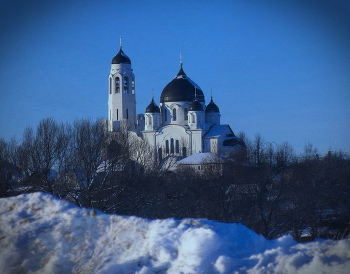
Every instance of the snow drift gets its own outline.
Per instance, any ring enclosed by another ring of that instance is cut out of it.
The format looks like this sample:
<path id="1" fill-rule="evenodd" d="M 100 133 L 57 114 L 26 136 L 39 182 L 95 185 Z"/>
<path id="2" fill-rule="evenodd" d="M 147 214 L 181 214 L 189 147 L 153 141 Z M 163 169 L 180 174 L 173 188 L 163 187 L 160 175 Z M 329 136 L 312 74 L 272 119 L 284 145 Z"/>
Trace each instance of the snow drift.
<path id="1" fill-rule="evenodd" d="M 241 224 L 227 224 L 199 219 L 173 220 L 175 219 L 154 220 L 105 214 L 87 209 L 83 209 L 44 193 L 34 193 L 8 198 L 0 199 L 0 273 L 116 273 L 120 274 L 133 273 L 151 274 L 156 273 L 319 273 L 349 273 L 350 265 L 350 239 L 337 241 L 323 240 L 298 245 L 289 235 L 270 242 Z"/>

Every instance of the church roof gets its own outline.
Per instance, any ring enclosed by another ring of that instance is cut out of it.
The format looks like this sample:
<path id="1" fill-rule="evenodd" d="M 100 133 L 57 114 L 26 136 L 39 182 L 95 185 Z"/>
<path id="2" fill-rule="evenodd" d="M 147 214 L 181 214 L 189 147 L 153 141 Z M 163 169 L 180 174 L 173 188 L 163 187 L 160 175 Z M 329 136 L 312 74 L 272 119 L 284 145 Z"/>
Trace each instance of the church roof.
<path id="1" fill-rule="evenodd" d="M 205 112 L 207 113 L 211 112 L 215 112 L 219 113 L 220 112 L 218 107 L 213 101 L 211 96 L 211 100 L 209 104 L 207 105 L 206 110 Z"/>
<path id="2" fill-rule="evenodd" d="M 155 103 L 153 97 L 151 102 L 147 107 L 145 112 L 148 113 L 160 113 L 160 109 L 159 108 Z"/>
<path id="3" fill-rule="evenodd" d="M 229 146 L 233 147 L 234 146 L 239 145 L 243 147 L 246 147 L 246 145 L 242 139 L 235 137 L 230 137 L 232 138 L 228 138 L 224 140 L 223 145 L 224 146 Z"/>
<path id="4" fill-rule="evenodd" d="M 123 51 L 121 47 L 118 53 L 112 60 L 112 64 L 120 64 L 122 63 L 127 64 L 131 64 L 131 61 L 129 57 L 128 57 Z"/>
<path id="5" fill-rule="evenodd" d="M 180 69 L 177 75 L 171 82 L 166 85 L 161 94 L 160 101 L 161 103 L 168 102 L 172 102 L 183 101 L 192 102 L 196 97 L 199 102 L 205 102 L 203 92 L 200 87 L 187 76 L 184 71 L 181 63 Z"/>
<path id="6" fill-rule="evenodd" d="M 194 100 L 189 107 L 189 111 L 203 111 L 203 107 L 201 103 L 199 101 L 195 100 Z"/>
<path id="7" fill-rule="evenodd" d="M 227 129 L 231 132 L 233 133 L 229 125 L 213 125 L 209 130 L 204 136 L 204 138 L 215 138 L 219 137 L 224 134 L 225 130 Z"/>

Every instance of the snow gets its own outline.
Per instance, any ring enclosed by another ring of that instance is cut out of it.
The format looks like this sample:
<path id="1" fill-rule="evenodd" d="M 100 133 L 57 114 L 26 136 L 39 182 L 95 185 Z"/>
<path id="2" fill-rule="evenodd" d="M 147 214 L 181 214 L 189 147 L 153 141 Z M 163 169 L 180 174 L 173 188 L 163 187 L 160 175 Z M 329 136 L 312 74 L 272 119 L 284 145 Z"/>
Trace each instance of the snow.
<path id="1" fill-rule="evenodd" d="M 314 242 L 298 244 L 289 236 L 270 241 L 255 233 L 243 225 L 235 223 L 227 224 L 201 219 L 191 219 L 177 220 L 173 219 L 157 220 L 150 220 L 129 216 L 108 215 L 94 210 L 79 208 L 67 202 L 56 198 L 48 194 L 38 192 L 9 198 L 0 198 L 0 273 L 116 273 L 120 274 L 133 273 L 147 274 L 160 273 L 282 273 L 349 273 L 350 265 L 350 239 L 336 241 L 328 240 L 318 240 Z"/>
<path id="2" fill-rule="evenodd" d="M 214 153 L 206 152 L 208 153 L 195 153 L 179 161 L 178 160 L 178 164 L 192 164 L 211 163 L 221 163 L 225 161 L 218 155 Z"/>

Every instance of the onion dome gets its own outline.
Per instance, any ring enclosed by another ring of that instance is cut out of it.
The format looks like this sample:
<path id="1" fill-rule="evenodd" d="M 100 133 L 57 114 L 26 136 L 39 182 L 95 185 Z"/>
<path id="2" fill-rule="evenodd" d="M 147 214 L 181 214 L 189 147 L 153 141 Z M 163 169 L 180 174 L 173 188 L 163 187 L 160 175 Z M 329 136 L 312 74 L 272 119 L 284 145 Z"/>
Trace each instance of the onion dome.
<path id="1" fill-rule="evenodd" d="M 203 111 L 203 107 L 201 103 L 199 101 L 195 100 L 194 100 L 189 107 L 189 111 Z"/>
<path id="2" fill-rule="evenodd" d="M 131 64 L 131 61 L 129 57 L 123 52 L 123 51 L 121 47 L 120 50 L 116 56 L 112 59 L 112 64 L 119 64 L 123 63 L 124 64 Z"/>
<path id="3" fill-rule="evenodd" d="M 185 101 L 190 102 L 197 98 L 197 100 L 201 102 L 205 102 L 204 96 L 203 92 L 200 87 L 189 78 L 185 73 L 182 67 L 182 64 L 180 64 L 180 70 L 175 78 L 171 82 L 166 85 L 161 94 L 160 101 L 161 103 L 168 102 L 172 102 Z"/>
<path id="4" fill-rule="evenodd" d="M 146 113 L 160 113 L 160 109 L 159 108 L 155 103 L 153 97 L 151 103 L 147 106 L 146 111 Z"/>
<path id="5" fill-rule="evenodd" d="M 220 112 L 218 107 L 213 101 L 212 96 L 211 99 L 210 103 L 206 106 L 206 111 L 204 112 L 208 113 L 213 112 L 219 113 Z"/>

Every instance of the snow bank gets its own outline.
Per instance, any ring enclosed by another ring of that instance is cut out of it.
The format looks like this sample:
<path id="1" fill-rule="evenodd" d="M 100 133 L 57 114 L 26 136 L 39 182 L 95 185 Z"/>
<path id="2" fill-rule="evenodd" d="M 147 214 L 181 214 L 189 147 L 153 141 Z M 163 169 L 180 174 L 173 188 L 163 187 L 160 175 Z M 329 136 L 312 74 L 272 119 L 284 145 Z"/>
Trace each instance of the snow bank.
<path id="1" fill-rule="evenodd" d="M 172 219 L 158 220 L 148 220 L 140 218 L 109 215 L 87 209 L 83 209 L 44 193 L 34 193 L 15 197 L 0 199 L 0 273 L 116 273 L 120 274 L 133 273 L 151 274 L 156 273 L 306 273 L 349 273 L 350 265 L 350 240 L 332 241 L 320 241 L 304 244 L 298 244 L 290 237 L 285 237 L 272 241 L 268 241 L 241 224 L 225 224 L 204 220 L 193 219 L 177 220 Z"/>

